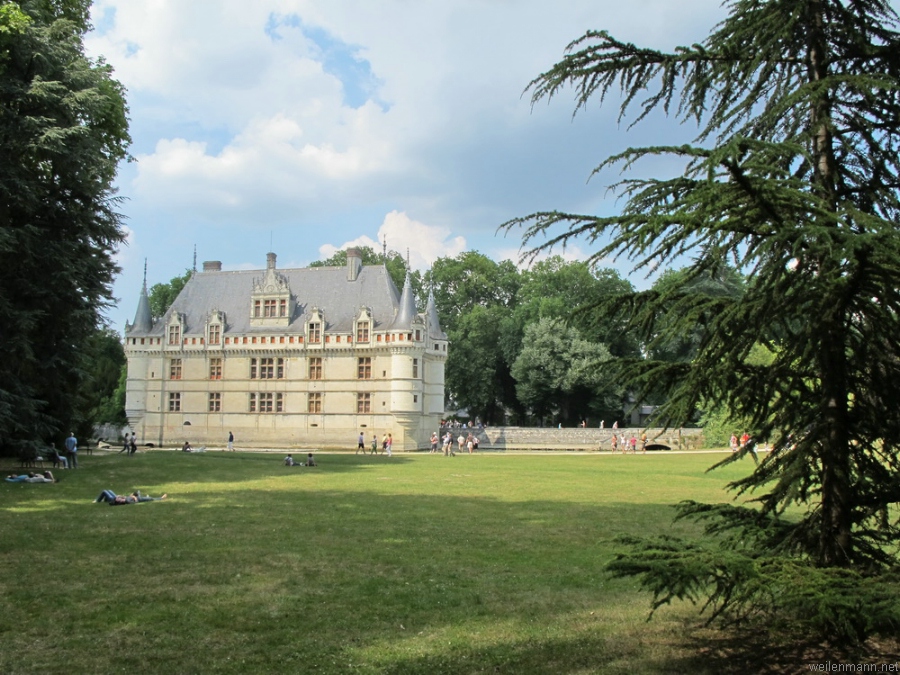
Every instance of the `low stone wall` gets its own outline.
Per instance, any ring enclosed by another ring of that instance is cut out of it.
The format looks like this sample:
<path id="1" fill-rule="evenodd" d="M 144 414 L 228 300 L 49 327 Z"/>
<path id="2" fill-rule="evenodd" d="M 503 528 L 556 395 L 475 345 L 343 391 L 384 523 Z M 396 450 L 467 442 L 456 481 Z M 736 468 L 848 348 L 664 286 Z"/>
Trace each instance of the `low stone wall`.
<path id="1" fill-rule="evenodd" d="M 574 428 L 488 427 L 484 429 L 470 430 L 476 433 L 479 439 L 480 450 L 547 450 L 610 451 L 613 429 Z M 646 431 L 649 443 L 662 443 L 669 446 L 672 450 L 694 450 L 702 447 L 702 429 L 693 428 L 681 429 L 659 429 L 623 428 L 614 431 L 619 435 L 624 434 L 627 440 L 633 435 L 638 439 L 638 448 L 640 448 L 640 437 Z M 451 429 L 455 439 L 461 433 L 468 434 L 469 429 Z"/>

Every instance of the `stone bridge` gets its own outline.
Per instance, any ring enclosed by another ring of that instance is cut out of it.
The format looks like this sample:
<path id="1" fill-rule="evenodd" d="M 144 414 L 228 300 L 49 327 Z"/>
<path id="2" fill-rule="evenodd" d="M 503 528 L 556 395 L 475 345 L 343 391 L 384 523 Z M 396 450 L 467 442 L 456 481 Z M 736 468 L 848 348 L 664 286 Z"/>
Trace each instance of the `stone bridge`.
<path id="1" fill-rule="evenodd" d="M 539 428 L 506 426 L 508 427 L 490 427 L 482 429 L 450 429 L 455 439 L 461 433 L 465 434 L 471 431 L 477 434 L 481 450 L 534 450 L 610 451 L 613 429 L 581 428 Z M 701 448 L 703 442 L 702 429 L 696 428 L 672 429 L 650 428 L 621 428 L 614 431 L 629 440 L 633 434 L 638 440 L 638 449 L 640 445 L 640 437 L 646 431 L 649 443 L 662 443 L 669 446 L 672 450 L 693 450 Z"/>

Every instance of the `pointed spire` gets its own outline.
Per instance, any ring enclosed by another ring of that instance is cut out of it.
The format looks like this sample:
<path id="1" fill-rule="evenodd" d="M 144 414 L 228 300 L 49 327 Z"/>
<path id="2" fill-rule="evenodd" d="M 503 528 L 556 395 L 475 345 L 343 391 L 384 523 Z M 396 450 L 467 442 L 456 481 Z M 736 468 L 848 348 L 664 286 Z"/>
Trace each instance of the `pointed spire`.
<path id="1" fill-rule="evenodd" d="M 152 317 L 147 289 L 147 260 L 145 259 L 143 284 L 134 321 L 128 329 L 129 333 L 148 333 L 152 327 Z"/>
<path id="2" fill-rule="evenodd" d="M 193 258 L 193 273 L 197 273 L 197 246 L 195 243 L 194 247 Z"/>
<path id="3" fill-rule="evenodd" d="M 412 289 L 409 272 L 407 271 L 406 277 L 399 304 L 398 313 L 391 327 L 393 328 L 404 329 L 410 328 L 413 320 L 417 314 L 415 297 Z"/>
<path id="4" fill-rule="evenodd" d="M 436 305 L 433 293 L 433 282 L 432 287 L 429 292 L 426 309 L 426 315 L 428 335 L 434 339 L 446 339 L 446 335 L 442 330 L 437 312 Z"/>

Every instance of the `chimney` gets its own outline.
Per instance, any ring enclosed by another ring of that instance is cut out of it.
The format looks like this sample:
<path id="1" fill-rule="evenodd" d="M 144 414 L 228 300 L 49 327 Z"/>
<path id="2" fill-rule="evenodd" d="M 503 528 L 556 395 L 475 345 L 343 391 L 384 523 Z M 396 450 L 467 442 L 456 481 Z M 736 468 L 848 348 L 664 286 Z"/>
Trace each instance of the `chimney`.
<path id="1" fill-rule="evenodd" d="M 270 251 L 267 255 L 267 269 L 275 269 L 276 265 L 276 254 Z"/>
<path id="2" fill-rule="evenodd" d="M 222 267 L 221 261 L 205 261 L 203 264 L 203 272 L 217 272 L 221 271 Z"/>
<path id="3" fill-rule="evenodd" d="M 362 257 L 360 251 L 355 248 L 349 248 L 346 253 L 347 259 L 347 277 L 348 281 L 354 281 L 357 279 L 362 266 Z"/>

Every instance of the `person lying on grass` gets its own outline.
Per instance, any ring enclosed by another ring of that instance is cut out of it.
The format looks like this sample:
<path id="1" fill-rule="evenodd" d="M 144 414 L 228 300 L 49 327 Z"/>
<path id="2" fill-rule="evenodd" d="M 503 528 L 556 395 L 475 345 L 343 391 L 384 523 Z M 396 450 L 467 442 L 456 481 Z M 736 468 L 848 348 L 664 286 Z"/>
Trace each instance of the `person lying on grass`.
<path id="1" fill-rule="evenodd" d="M 6 477 L 6 482 L 25 483 L 54 483 L 55 479 L 50 471 L 46 471 L 41 474 L 36 474 L 32 472 L 20 475 L 15 474 L 11 474 Z"/>
<path id="2" fill-rule="evenodd" d="M 107 489 L 102 491 L 98 497 L 94 501 L 95 503 L 106 502 L 111 506 L 133 504 L 137 503 L 162 500 L 167 498 L 167 494 L 164 494 L 160 497 L 153 497 L 146 495 L 141 495 L 139 490 L 127 496 L 123 495 L 117 495 L 112 491 Z"/>

